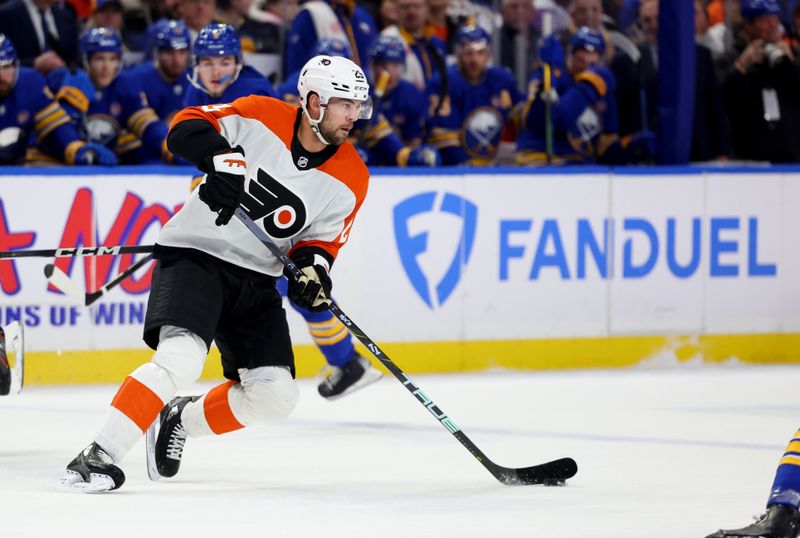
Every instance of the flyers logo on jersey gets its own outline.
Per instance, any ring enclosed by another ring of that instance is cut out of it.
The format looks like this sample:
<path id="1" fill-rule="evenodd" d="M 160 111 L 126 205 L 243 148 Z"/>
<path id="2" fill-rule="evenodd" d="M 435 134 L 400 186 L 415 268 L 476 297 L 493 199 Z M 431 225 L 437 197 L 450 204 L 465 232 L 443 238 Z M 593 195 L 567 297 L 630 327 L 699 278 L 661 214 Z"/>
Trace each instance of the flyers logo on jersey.
<path id="1" fill-rule="evenodd" d="M 244 208 L 250 218 L 257 222 L 262 218 L 264 230 L 271 236 L 277 239 L 287 239 L 297 234 L 306 224 L 307 213 L 303 200 L 263 170 L 259 168 L 256 178 L 252 178 L 248 184 L 247 191 L 252 200 L 248 199 L 243 202 Z"/>

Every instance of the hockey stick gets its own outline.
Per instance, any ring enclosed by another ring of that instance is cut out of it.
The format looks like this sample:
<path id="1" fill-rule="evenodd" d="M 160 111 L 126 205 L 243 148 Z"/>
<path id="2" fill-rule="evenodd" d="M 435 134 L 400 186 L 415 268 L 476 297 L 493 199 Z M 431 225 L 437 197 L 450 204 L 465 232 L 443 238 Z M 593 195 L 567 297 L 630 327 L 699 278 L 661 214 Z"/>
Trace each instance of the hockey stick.
<path id="1" fill-rule="evenodd" d="M 345 325 L 348 329 L 418 400 L 497 480 L 506 485 L 530 485 L 535 484 L 560 485 L 577 473 L 577 464 L 572 458 L 563 458 L 538 465 L 521 468 L 509 468 L 498 465 L 491 461 L 437 405 L 420 388 L 334 303 L 327 309 Z M 238 208 L 234 214 L 295 277 L 302 276 L 302 272 L 293 261 L 276 246 L 267 235 L 242 209 Z"/>
<path id="2" fill-rule="evenodd" d="M 154 249 L 154 245 L 141 245 L 139 246 L 107 246 L 85 247 L 67 248 L 36 250 L 0 251 L 0 259 L 11 258 L 36 257 L 73 257 L 96 256 L 125 254 L 152 253 Z"/>
<path id="3" fill-rule="evenodd" d="M 552 66 L 548 63 L 544 63 L 543 68 L 545 103 L 545 141 L 546 163 L 551 166 L 553 160 L 553 129 L 552 106 L 551 92 L 552 86 Z M 544 38 L 550 37 L 552 30 L 552 13 L 546 12 L 543 16 L 543 29 L 542 34 Z"/>
<path id="4" fill-rule="evenodd" d="M 98 300 L 112 288 L 119 284 L 125 279 L 152 259 L 152 253 L 120 273 L 96 291 L 92 292 L 83 292 L 74 280 L 65 273 L 59 268 L 52 264 L 45 265 L 44 273 L 49 283 L 63 292 L 77 303 L 89 306 Z"/>

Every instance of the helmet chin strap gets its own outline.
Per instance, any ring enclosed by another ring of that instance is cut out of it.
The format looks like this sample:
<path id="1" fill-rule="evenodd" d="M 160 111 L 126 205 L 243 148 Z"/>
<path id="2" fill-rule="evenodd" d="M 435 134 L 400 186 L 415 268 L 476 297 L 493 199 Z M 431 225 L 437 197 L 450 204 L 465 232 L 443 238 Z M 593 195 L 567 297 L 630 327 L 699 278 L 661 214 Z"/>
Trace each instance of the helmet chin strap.
<path id="1" fill-rule="evenodd" d="M 309 113 L 305 104 L 304 103 L 302 107 L 305 115 L 309 121 L 310 125 L 312 131 L 322 143 L 326 145 L 330 145 L 330 142 L 323 137 L 319 128 L 319 124 L 322 120 L 324 116 L 324 107 L 319 107 L 320 115 L 319 119 L 316 120 L 312 119 Z"/>

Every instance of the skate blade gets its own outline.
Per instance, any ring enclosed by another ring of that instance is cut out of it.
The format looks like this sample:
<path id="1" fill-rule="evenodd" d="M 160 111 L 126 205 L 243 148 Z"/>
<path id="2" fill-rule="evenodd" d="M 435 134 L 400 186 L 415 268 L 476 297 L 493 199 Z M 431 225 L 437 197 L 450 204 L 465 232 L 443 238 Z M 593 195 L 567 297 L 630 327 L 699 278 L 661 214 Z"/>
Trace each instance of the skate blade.
<path id="1" fill-rule="evenodd" d="M 159 481 L 162 477 L 158 471 L 155 459 L 155 449 L 157 434 L 160 428 L 160 422 L 161 412 L 159 414 L 146 432 L 146 441 L 145 445 L 146 451 L 146 458 L 147 472 L 148 476 L 151 481 Z"/>
<path id="2" fill-rule="evenodd" d="M 58 484 L 58 489 L 65 492 L 82 493 L 101 493 L 110 491 L 116 487 L 112 477 L 91 473 L 89 482 L 85 482 L 80 474 L 73 471 L 67 471 Z"/>
<path id="3" fill-rule="evenodd" d="M 383 376 L 381 372 L 373 367 L 370 367 L 358 381 L 339 394 L 325 398 L 327 400 L 332 401 L 343 397 L 351 393 L 367 386 L 380 380 Z"/>

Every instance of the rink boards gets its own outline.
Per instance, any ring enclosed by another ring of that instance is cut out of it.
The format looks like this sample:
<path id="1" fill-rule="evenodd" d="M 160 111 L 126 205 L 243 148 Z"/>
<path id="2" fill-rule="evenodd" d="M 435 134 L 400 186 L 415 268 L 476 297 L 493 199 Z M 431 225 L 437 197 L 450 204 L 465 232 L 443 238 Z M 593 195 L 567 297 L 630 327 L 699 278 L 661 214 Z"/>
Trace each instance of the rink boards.
<path id="1" fill-rule="evenodd" d="M 480 370 L 495 367 L 534 369 L 600 367 L 691 361 L 796 362 L 800 357 L 800 168 L 705 169 L 697 168 L 640 168 L 614 172 L 603 168 L 535 172 L 503 168 L 487 173 L 472 170 L 376 172 L 366 200 L 333 271 L 334 295 L 343 309 L 408 372 Z M 113 174 L 89 175 L 78 169 L 6 169 L 0 179 L 0 250 L 153 243 L 160 228 L 187 198 L 190 169 L 147 167 L 116 169 Z M 19 319 L 26 327 L 30 383 L 115 382 L 151 355 L 140 339 L 152 267 L 148 266 L 91 308 L 81 307 L 48 286 L 42 271 L 51 258 L 0 260 L 0 324 Z M 58 260 L 59 266 L 91 292 L 138 259 L 131 256 Z M 312 375 L 322 363 L 300 316 L 288 311 L 300 375 Z M 219 376 L 218 359 L 208 360 L 206 376 Z"/>

